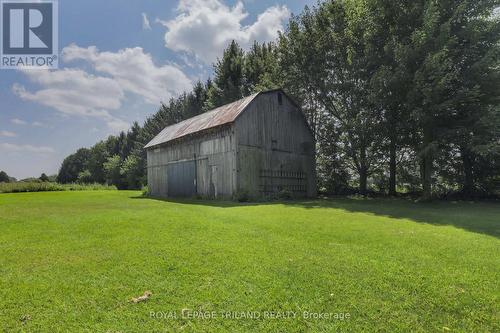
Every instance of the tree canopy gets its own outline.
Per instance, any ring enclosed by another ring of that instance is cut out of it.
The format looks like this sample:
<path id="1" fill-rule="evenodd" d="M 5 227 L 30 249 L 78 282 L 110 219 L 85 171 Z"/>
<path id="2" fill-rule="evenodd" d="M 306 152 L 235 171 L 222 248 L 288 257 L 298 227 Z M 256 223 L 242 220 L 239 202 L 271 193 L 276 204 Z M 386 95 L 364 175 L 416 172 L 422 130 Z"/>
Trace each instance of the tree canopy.
<path id="1" fill-rule="evenodd" d="M 59 182 L 87 181 L 112 183 L 121 188 L 137 188 L 146 182 L 146 161 L 143 146 L 165 127 L 260 90 L 282 87 L 300 104 L 317 140 L 317 170 L 319 187 L 323 193 L 366 193 L 375 192 L 384 194 L 415 193 L 426 199 L 436 196 L 460 195 L 464 197 L 498 195 L 500 190 L 500 168 L 499 51 L 500 23 L 497 0 L 474 0 L 438 1 L 331 0 L 321 2 L 290 19 L 287 29 L 272 43 L 255 43 L 246 52 L 235 41 L 231 42 L 214 65 L 214 76 L 205 83 L 197 82 L 193 89 L 165 103 L 141 126 L 135 122 L 130 130 L 109 138 L 88 149 L 82 148 L 64 160 L 58 176 Z"/>

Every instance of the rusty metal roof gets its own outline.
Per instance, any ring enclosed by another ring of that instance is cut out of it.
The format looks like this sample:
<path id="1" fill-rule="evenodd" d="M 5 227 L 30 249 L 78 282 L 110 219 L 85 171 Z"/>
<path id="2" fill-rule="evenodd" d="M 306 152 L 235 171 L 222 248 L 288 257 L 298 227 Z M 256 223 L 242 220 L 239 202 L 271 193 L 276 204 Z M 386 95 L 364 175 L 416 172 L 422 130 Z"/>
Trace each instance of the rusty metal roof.
<path id="1" fill-rule="evenodd" d="M 232 103 L 220 107 L 204 113 L 167 127 L 163 130 L 144 147 L 149 148 L 195 133 L 234 122 L 238 115 L 242 113 L 246 108 L 260 93 L 257 93 Z"/>

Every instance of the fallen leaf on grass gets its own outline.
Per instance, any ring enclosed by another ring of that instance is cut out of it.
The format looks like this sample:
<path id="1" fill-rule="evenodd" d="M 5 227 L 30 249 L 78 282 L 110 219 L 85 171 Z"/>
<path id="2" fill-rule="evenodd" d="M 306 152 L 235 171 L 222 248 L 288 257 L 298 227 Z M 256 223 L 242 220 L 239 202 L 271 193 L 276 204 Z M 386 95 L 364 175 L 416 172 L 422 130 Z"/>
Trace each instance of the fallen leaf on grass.
<path id="1" fill-rule="evenodd" d="M 152 295 L 153 294 L 149 291 L 145 291 L 143 295 L 138 297 L 135 297 L 130 300 L 130 302 L 135 303 L 137 303 L 145 301 L 151 297 Z"/>

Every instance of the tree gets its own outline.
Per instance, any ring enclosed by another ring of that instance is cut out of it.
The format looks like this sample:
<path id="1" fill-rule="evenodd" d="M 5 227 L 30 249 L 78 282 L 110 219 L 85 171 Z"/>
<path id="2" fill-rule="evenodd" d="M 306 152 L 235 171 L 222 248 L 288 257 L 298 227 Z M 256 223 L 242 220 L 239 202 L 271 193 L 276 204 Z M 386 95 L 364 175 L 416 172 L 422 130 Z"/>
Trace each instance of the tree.
<path id="1" fill-rule="evenodd" d="M 334 40 L 333 35 L 329 35 L 326 31 L 330 31 L 328 24 L 332 19 L 327 12 L 325 3 L 321 7 L 310 10 L 307 6 L 301 15 L 292 17 L 286 32 L 280 35 L 277 48 L 278 65 L 280 77 L 278 81 L 286 91 L 300 103 L 316 139 L 320 139 L 319 134 L 320 126 L 328 122 L 326 108 L 320 103 L 320 96 L 326 90 L 322 85 L 322 80 L 327 74 L 325 54 L 337 51 L 332 45 L 340 46 L 338 40 Z M 342 11 L 333 10 L 332 15 L 343 15 Z M 331 41 L 326 39 L 326 37 L 332 37 Z M 330 6 L 337 6 L 336 2 Z"/>
<path id="2" fill-rule="evenodd" d="M 146 183 L 145 170 L 144 172 L 145 166 L 141 161 L 140 157 L 135 155 L 131 155 L 123 162 L 120 169 L 120 173 L 124 178 L 128 189 L 139 189 Z"/>
<path id="3" fill-rule="evenodd" d="M 77 152 L 65 158 L 62 164 L 58 174 L 57 181 L 60 183 L 69 183 L 76 182 L 78 178 L 79 173 L 87 169 L 87 164 L 89 160 L 90 156 L 90 150 L 86 148 L 82 148 L 77 150 Z"/>
<path id="4" fill-rule="evenodd" d="M 488 174 L 487 179 L 495 179 L 478 153 L 487 154 L 493 165 L 497 165 L 494 146 L 498 144 L 498 117 L 494 117 L 498 110 L 498 53 L 499 21 L 490 15 L 498 2 L 486 0 L 479 1 L 463 0 L 455 3 L 420 0 L 406 3 L 377 0 L 323 2 L 311 10 L 307 8 L 300 16 L 293 17 L 286 32 L 281 35 L 278 49 L 280 70 L 285 88 L 302 104 L 318 141 L 318 167 L 335 170 L 321 169 L 318 174 L 344 182 L 350 177 L 339 177 L 342 167 L 358 174 L 359 192 L 366 193 L 367 179 L 374 172 L 385 177 L 385 165 L 389 165 L 388 188 L 390 194 L 396 194 L 397 170 L 414 188 L 413 162 L 418 156 L 424 199 L 432 197 L 432 187 L 439 173 L 439 188 L 453 188 L 453 182 L 464 181 L 464 192 L 469 192 L 474 185 L 475 174 Z"/>
<path id="5" fill-rule="evenodd" d="M 292 20 L 286 34 L 281 36 L 280 45 L 281 64 L 283 68 L 285 86 L 305 105 L 306 113 L 320 145 L 318 151 L 322 153 L 327 151 L 340 153 L 348 159 L 347 167 L 358 174 L 358 183 L 359 193 L 367 194 L 367 180 L 375 165 L 380 153 L 380 125 L 381 121 L 380 110 L 372 105 L 369 98 L 369 83 L 374 71 L 374 63 L 377 58 L 376 48 L 371 45 L 370 35 L 366 33 L 369 25 L 366 19 L 367 8 L 356 2 L 327 2 L 312 10 L 306 9 L 302 15 Z M 332 138 L 337 138 L 338 149 L 332 149 Z"/>
<path id="6" fill-rule="evenodd" d="M 90 178 L 86 179 L 91 183 L 105 183 L 106 179 L 104 170 L 103 165 L 107 158 L 115 152 L 109 151 L 107 141 L 100 141 L 90 148 L 90 154 L 89 159 L 86 164 L 86 169 L 90 174 Z"/>
<path id="7" fill-rule="evenodd" d="M 43 182 L 49 182 L 50 180 L 48 176 L 44 173 L 43 172 L 39 178 L 39 180 L 41 180 Z"/>
<path id="8" fill-rule="evenodd" d="M 184 113 L 184 118 L 190 118 L 200 114 L 204 111 L 204 107 L 208 97 L 207 85 L 205 85 L 199 81 L 193 86 L 193 91 L 186 96 L 186 105 Z"/>
<path id="9" fill-rule="evenodd" d="M 330 24 L 334 19 L 333 14 L 340 20 L 343 15 L 342 11 L 333 10 L 331 15 L 325 10 L 326 4 L 312 10 L 307 7 L 301 15 L 292 17 L 285 32 L 280 35 L 277 45 L 277 64 L 278 68 L 275 75 L 277 84 L 282 87 L 301 105 L 317 142 L 318 187 L 330 193 L 338 194 L 347 192 L 350 186 L 351 174 L 346 162 L 347 158 L 339 142 L 342 134 L 339 121 L 333 117 L 329 110 L 320 100 L 321 94 L 327 91 L 322 82 L 327 75 L 325 55 L 330 52 L 335 52 L 339 46 L 339 39 L 335 40 Z M 331 3 L 332 8 L 338 3 Z M 331 40 L 325 37 L 333 37 Z"/>
<path id="10" fill-rule="evenodd" d="M 367 4 L 370 24 L 371 45 L 378 53 L 373 74 L 370 83 L 370 96 L 373 107 L 378 108 L 381 115 L 381 134 L 384 139 L 381 144 L 384 151 L 384 159 L 387 159 L 389 170 L 388 191 L 390 195 L 396 195 L 398 158 L 402 157 L 400 151 L 409 145 L 408 141 L 409 121 L 406 97 L 410 89 L 411 77 L 406 65 L 401 59 L 405 54 L 405 46 L 409 44 L 412 32 L 419 24 L 422 11 L 422 1 L 415 1 L 404 3 L 380 0 L 368 0 Z"/>
<path id="11" fill-rule="evenodd" d="M 109 157 L 103 166 L 105 171 L 106 176 L 106 180 L 109 185 L 115 185 L 119 189 L 126 189 L 126 184 L 122 178 L 121 169 L 121 165 L 122 161 L 119 155 L 116 155 Z"/>
<path id="12" fill-rule="evenodd" d="M 413 106 L 412 116 L 418 125 L 420 133 L 420 139 L 417 147 L 418 155 L 422 158 L 421 167 L 423 194 L 424 199 L 431 199 L 436 156 L 442 151 L 444 142 L 449 140 L 450 133 L 455 132 L 461 114 L 470 113 L 467 109 L 476 104 L 481 106 L 476 110 L 487 107 L 487 103 L 481 102 L 478 97 L 485 93 L 484 85 L 472 78 L 480 76 L 484 72 L 471 73 L 478 69 L 482 71 L 486 67 L 474 66 L 474 59 L 479 60 L 491 51 L 498 47 L 498 19 L 492 21 L 488 29 L 480 28 L 485 25 L 497 3 L 489 0 L 462 0 L 457 3 L 425 1 L 421 25 L 412 33 L 412 42 L 408 47 L 411 51 L 406 63 L 414 74 L 413 85 L 410 96 L 410 102 Z M 490 67 L 486 72 L 498 74 L 498 62 L 496 66 Z M 465 148 L 462 155 L 470 156 Z M 490 35 L 489 40 L 483 40 L 486 35 Z M 471 122 L 466 127 L 471 130 Z M 464 138 L 463 131 L 459 136 Z"/>
<path id="13" fill-rule="evenodd" d="M 244 61 L 244 53 L 240 46 L 233 40 L 227 49 L 225 49 L 222 58 L 217 60 L 217 62 L 214 67 L 215 75 L 213 85 L 208 92 L 207 109 L 212 109 L 225 104 L 230 103 L 242 98 L 244 93 L 244 75 L 243 71 Z"/>
<path id="14" fill-rule="evenodd" d="M 0 171 L 0 183 L 3 182 L 8 183 L 10 182 L 10 178 L 7 174 L 6 172 L 2 171 Z"/>
<path id="15" fill-rule="evenodd" d="M 77 182 L 81 184 L 89 184 L 93 183 L 93 179 L 92 175 L 90 171 L 86 169 L 86 170 L 83 171 L 79 173 L 78 177 Z"/>
<path id="16" fill-rule="evenodd" d="M 458 147 L 460 164 L 459 180 L 464 196 L 473 196 L 479 189 L 481 180 L 477 176 L 483 174 L 493 174 L 487 165 L 498 166 L 500 158 L 498 145 L 500 136 L 500 116 L 498 107 L 500 79 L 499 63 L 500 55 L 500 26 L 498 18 L 489 18 L 492 8 L 488 0 L 477 3 L 468 3 L 460 9 L 454 11 L 455 19 L 452 24 L 451 30 L 455 41 L 449 45 L 449 56 L 455 64 L 454 69 L 457 73 L 457 80 L 453 81 L 454 94 L 451 103 L 456 111 L 453 115 L 453 127 L 446 134 L 446 141 L 453 146 Z M 491 191 L 483 187 L 481 191 Z M 480 163 L 486 159 L 489 163 Z M 490 184 L 495 183 L 492 178 Z"/>
<path id="17" fill-rule="evenodd" d="M 273 42 L 260 44 L 255 41 L 251 48 L 244 56 L 244 94 L 249 95 L 255 92 L 279 88 L 281 87 L 280 83 L 278 61 L 277 48 Z"/>

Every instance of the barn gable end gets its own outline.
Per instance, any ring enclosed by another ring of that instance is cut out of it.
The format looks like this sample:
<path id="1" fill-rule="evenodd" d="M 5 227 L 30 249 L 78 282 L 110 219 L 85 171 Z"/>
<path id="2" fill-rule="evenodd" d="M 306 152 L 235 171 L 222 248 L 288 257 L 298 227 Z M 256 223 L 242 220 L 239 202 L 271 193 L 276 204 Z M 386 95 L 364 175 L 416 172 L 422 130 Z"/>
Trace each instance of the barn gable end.
<path id="1" fill-rule="evenodd" d="M 238 181 L 239 190 L 249 191 L 253 196 L 270 196 L 285 190 L 296 197 L 312 197 L 316 195 L 315 165 L 315 145 L 314 138 L 302 112 L 293 101 L 281 90 L 262 93 L 235 122 L 235 133 L 237 149 Z"/>

